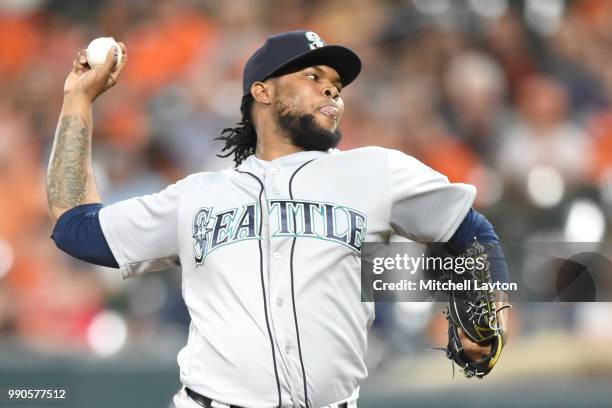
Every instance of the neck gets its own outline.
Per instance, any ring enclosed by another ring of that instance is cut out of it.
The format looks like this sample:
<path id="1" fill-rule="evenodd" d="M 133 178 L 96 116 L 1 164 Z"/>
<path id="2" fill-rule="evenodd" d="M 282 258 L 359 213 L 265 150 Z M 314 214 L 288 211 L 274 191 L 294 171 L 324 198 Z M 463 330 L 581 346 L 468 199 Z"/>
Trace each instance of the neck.
<path id="1" fill-rule="evenodd" d="M 261 139 L 258 138 L 256 149 L 256 156 L 261 159 L 267 161 L 271 161 L 284 156 L 303 151 L 303 149 L 292 144 L 286 139 L 274 141 L 262 137 Z"/>
<path id="2" fill-rule="evenodd" d="M 283 130 L 279 128 L 272 118 L 268 118 L 268 120 L 259 121 L 255 125 L 257 135 L 256 156 L 261 159 L 267 161 L 271 161 L 284 156 L 285 156 L 305 150 L 291 143 L 290 139 Z"/>

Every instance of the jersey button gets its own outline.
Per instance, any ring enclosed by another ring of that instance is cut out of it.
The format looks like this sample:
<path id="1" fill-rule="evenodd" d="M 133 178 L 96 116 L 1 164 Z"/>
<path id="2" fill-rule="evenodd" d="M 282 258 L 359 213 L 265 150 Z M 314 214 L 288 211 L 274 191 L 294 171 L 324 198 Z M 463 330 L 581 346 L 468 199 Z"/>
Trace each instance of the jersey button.
<path id="1" fill-rule="evenodd" d="M 285 352 L 286 354 L 290 354 L 291 350 L 291 347 L 290 346 L 286 346 L 285 348 Z"/>
<path id="2" fill-rule="evenodd" d="M 272 175 L 277 175 L 279 172 L 278 168 L 274 167 L 272 167 L 271 170 L 270 169 Z"/>
<path id="3" fill-rule="evenodd" d="M 277 301 L 277 305 L 279 308 L 283 306 L 284 300 L 282 298 L 278 298 Z"/>
<path id="4" fill-rule="evenodd" d="M 278 187 L 274 187 L 273 189 L 273 193 L 276 195 L 279 195 L 280 193 L 280 189 Z"/>
<path id="5" fill-rule="evenodd" d="M 273 256 L 276 260 L 280 260 L 281 258 L 281 254 L 279 252 L 275 252 L 273 255 Z"/>

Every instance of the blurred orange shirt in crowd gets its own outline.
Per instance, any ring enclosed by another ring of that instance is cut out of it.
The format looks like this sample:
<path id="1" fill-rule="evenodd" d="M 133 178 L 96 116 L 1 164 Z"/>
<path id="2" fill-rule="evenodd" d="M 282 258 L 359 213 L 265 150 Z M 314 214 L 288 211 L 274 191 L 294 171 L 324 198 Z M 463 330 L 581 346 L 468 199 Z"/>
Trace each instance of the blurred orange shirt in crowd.
<path id="1" fill-rule="evenodd" d="M 129 33 L 124 42 L 128 48 L 129 62 L 125 69 L 124 77 L 127 83 L 142 92 L 147 93 L 153 92 L 160 87 L 175 79 L 198 57 L 203 57 L 215 42 L 217 33 L 215 25 L 201 14 L 191 12 L 187 10 L 181 10 L 169 17 L 164 21 L 158 21 L 140 26 Z"/>
<path id="2" fill-rule="evenodd" d="M 607 112 L 595 116 L 590 123 L 589 131 L 593 137 L 594 144 L 593 153 L 594 158 L 590 161 L 592 164 L 592 175 L 595 183 L 598 183 L 604 174 L 612 171 L 612 112 Z"/>
<path id="3" fill-rule="evenodd" d="M 39 49 L 42 42 L 39 17 L 35 16 L 13 15 L 4 15 L 0 13 L 0 47 L 0 82 L 6 81 L 20 73 L 26 65 L 34 59 Z"/>

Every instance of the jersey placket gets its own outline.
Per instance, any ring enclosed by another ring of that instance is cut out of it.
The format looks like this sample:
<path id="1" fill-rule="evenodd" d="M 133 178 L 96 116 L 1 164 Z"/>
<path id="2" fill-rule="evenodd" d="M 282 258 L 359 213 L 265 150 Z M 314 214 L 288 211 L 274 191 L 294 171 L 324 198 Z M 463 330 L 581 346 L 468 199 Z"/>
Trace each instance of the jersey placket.
<path id="1" fill-rule="evenodd" d="M 275 217 L 269 217 L 269 227 L 265 237 L 268 250 L 268 302 L 270 309 L 272 331 L 277 349 L 282 372 L 286 374 L 290 389 L 291 397 L 295 407 L 299 407 L 300 395 L 303 388 L 301 368 L 298 352 L 294 322 L 290 277 L 290 261 L 291 237 L 279 237 L 274 235 L 279 229 L 279 219 Z M 264 186 L 268 202 L 266 209 L 269 215 L 269 201 L 289 198 L 288 187 L 289 177 L 289 170 L 282 168 L 277 165 L 266 166 L 264 180 Z"/>

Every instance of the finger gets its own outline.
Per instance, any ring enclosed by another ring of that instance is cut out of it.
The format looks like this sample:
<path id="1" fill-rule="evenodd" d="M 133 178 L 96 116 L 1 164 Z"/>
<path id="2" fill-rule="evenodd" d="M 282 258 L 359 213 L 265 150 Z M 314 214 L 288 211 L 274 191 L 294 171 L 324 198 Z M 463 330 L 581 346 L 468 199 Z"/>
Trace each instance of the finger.
<path id="1" fill-rule="evenodd" d="M 77 55 L 77 61 L 81 66 L 85 67 L 89 67 L 87 59 L 87 53 L 85 49 L 83 49 L 79 51 Z"/>
<path id="2" fill-rule="evenodd" d="M 82 65 L 78 62 L 78 59 L 74 59 L 73 62 L 73 71 L 77 73 L 80 73 L 84 71 L 84 69 Z"/>
<path id="3" fill-rule="evenodd" d="M 87 62 L 85 54 L 85 50 L 82 50 L 78 52 L 76 57 L 73 61 L 73 71 L 78 74 L 80 74 L 84 72 L 90 68 Z"/>
<path id="4" fill-rule="evenodd" d="M 462 342 L 466 341 L 466 340 L 470 342 L 476 344 L 473 340 L 466 335 L 464 331 L 460 326 L 458 329 L 458 334 Z"/>
<path id="5" fill-rule="evenodd" d="M 117 58 L 116 52 L 116 48 L 115 47 L 111 47 L 108 52 L 106 56 L 105 61 L 98 67 L 97 68 L 106 75 L 110 75 L 111 72 L 115 69 Z"/>
<path id="6" fill-rule="evenodd" d="M 117 44 L 119 44 L 122 54 L 122 59 L 120 63 L 116 69 L 111 73 L 109 80 L 106 85 L 107 88 L 114 86 L 118 81 L 119 77 L 127 62 L 127 47 L 121 42 Z"/>
<path id="7" fill-rule="evenodd" d="M 122 58 L 117 68 L 113 73 L 112 75 L 116 77 L 114 78 L 117 80 L 121 72 L 125 66 L 127 62 L 128 57 L 127 53 L 127 49 L 125 45 L 122 43 L 118 43 L 120 47 L 122 54 Z"/>
<path id="8" fill-rule="evenodd" d="M 122 54 L 122 60 L 120 64 L 120 66 L 124 66 L 127 62 L 128 56 L 127 48 L 124 43 L 120 42 L 118 44 L 121 50 Z"/>
<path id="9" fill-rule="evenodd" d="M 107 80 L 106 84 L 105 85 L 104 90 L 106 90 L 112 87 L 117 83 L 117 79 L 112 76 L 114 75 L 111 75 Z"/>
<path id="10" fill-rule="evenodd" d="M 465 352 L 468 356 L 472 360 L 476 361 L 486 356 L 490 353 L 491 349 L 490 345 L 483 346 L 475 342 L 466 335 L 462 328 L 458 328 L 458 334 L 463 347 Z"/>
<path id="11" fill-rule="evenodd" d="M 106 83 L 105 88 L 106 89 L 107 89 L 113 86 L 118 82 L 118 77 L 119 73 L 120 72 L 116 71 L 110 75 Z"/>
<path id="12" fill-rule="evenodd" d="M 473 340 L 468 336 L 467 336 L 462 328 L 459 328 L 458 331 L 459 336 L 463 346 L 467 351 L 474 352 L 481 352 L 487 349 L 487 346 L 483 346 Z"/>

